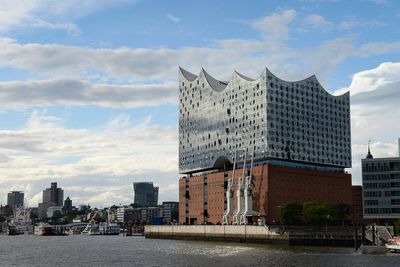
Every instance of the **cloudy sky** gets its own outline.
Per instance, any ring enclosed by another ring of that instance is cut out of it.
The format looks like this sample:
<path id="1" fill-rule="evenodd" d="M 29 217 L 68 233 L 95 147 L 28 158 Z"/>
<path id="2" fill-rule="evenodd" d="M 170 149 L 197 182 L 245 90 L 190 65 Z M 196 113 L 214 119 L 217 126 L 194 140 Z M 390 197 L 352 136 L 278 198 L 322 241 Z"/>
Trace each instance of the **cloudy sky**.
<path id="1" fill-rule="evenodd" d="M 368 140 L 372 140 L 371 148 L 375 157 L 397 155 L 397 139 L 400 134 L 400 4 L 394 0 L 327 1 L 317 0 L 282 1 L 219 1 L 105 0 L 0 0 L 0 202 L 6 203 L 6 193 L 11 190 L 23 190 L 31 207 L 41 201 L 41 191 L 55 180 L 63 188 L 66 196 L 70 196 L 75 204 L 89 203 L 93 206 L 106 206 L 112 204 L 128 204 L 133 202 L 132 181 L 153 181 L 160 189 L 159 201 L 178 199 L 178 138 L 177 81 L 179 65 L 196 74 L 203 67 L 218 79 L 228 80 L 235 69 L 248 77 L 258 77 L 266 67 L 285 80 L 301 80 L 315 73 L 328 92 L 336 94 L 351 90 L 353 161 L 353 184 L 361 184 L 360 159 L 365 156 Z"/>

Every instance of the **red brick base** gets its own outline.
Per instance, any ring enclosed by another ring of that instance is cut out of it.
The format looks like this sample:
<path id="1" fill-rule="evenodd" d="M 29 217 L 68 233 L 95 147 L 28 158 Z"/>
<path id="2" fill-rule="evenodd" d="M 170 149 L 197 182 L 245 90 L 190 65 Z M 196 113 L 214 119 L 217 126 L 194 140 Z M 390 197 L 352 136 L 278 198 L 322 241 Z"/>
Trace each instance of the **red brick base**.
<path id="1" fill-rule="evenodd" d="M 325 203 L 346 203 L 352 205 L 352 194 L 351 175 L 344 173 L 324 172 L 320 171 L 276 166 L 267 164 L 260 166 L 255 166 L 253 170 L 253 210 L 265 217 L 266 221 L 270 223 L 277 220 L 277 213 L 280 206 L 290 201 Z M 179 179 L 179 222 L 189 224 L 199 224 L 204 223 L 206 218 L 208 222 L 221 224 L 225 208 L 224 178 L 229 179 L 232 175 L 232 171 L 228 172 L 217 172 L 190 177 L 189 179 L 183 178 Z M 238 178 L 243 174 L 241 169 L 235 171 L 234 188 L 234 204 L 236 207 L 236 190 Z"/>

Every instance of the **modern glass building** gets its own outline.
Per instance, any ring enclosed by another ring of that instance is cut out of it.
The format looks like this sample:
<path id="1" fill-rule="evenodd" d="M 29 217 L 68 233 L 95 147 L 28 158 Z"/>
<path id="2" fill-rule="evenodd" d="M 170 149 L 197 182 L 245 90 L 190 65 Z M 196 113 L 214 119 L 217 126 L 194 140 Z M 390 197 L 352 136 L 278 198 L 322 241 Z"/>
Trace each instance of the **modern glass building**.
<path id="1" fill-rule="evenodd" d="M 152 182 L 135 182 L 134 184 L 133 182 L 134 194 L 134 204 L 136 204 L 142 206 L 157 206 L 158 204 L 158 195 L 159 189 L 158 187 L 154 187 Z"/>
<path id="2" fill-rule="evenodd" d="M 13 210 L 15 206 L 23 206 L 24 204 L 24 193 L 21 191 L 12 191 L 8 193 L 7 200 L 7 205 L 9 205 Z"/>
<path id="3" fill-rule="evenodd" d="M 374 159 L 368 148 L 368 153 L 366 158 L 362 160 L 362 171 L 363 193 L 363 204 L 364 218 L 369 219 L 395 219 L 400 218 L 400 157 L 382 158 L 375 158 Z"/>
<path id="4" fill-rule="evenodd" d="M 254 160 L 276 165 L 314 169 L 332 172 L 343 172 L 345 168 L 351 167 L 350 105 L 349 93 L 339 96 L 332 95 L 325 90 L 314 76 L 299 81 L 291 82 L 280 79 L 274 75 L 267 69 L 255 80 L 235 72 L 227 82 L 217 80 L 203 70 L 197 76 L 181 68 L 179 70 L 179 173 L 188 174 L 209 170 L 222 170 L 231 168 L 236 153 L 236 161 L 240 164 L 246 157 L 249 161 L 254 152 Z"/>

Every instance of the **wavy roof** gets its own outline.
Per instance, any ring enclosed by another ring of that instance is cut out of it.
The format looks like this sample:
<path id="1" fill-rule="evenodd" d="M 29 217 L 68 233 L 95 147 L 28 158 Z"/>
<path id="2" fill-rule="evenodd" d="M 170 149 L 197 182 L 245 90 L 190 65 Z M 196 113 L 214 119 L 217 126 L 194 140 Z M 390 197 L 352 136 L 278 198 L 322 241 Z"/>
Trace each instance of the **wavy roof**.
<path id="1" fill-rule="evenodd" d="M 224 82 L 216 79 L 209 74 L 202 68 L 198 76 L 186 70 L 179 66 L 179 70 L 182 75 L 187 81 L 192 82 L 203 76 L 204 76 L 209 86 L 214 90 L 219 92 L 225 89 L 228 85 L 232 79 L 228 82 Z M 256 81 L 260 79 L 264 76 L 270 75 L 275 78 L 288 83 L 297 83 L 306 81 L 310 80 L 316 83 L 324 92 L 333 97 L 341 97 L 349 94 L 349 91 L 343 94 L 338 96 L 333 95 L 326 90 L 325 89 L 318 80 L 315 75 L 309 77 L 302 80 L 294 81 L 288 81 L 281 79 L 275 75 L 266 67 L 265 70 L 257 79 L 253 79 L 239 73 L 236 70 L 232 76 L 232 77 L 236 75 L 242 79 L 251 82 Z"/>

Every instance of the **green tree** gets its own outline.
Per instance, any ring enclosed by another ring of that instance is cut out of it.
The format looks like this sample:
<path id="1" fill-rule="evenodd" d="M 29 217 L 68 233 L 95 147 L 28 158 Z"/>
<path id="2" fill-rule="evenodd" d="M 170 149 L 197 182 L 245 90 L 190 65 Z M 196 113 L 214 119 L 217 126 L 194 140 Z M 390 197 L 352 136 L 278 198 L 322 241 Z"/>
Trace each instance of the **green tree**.
<path id="1" fill-rule="evenodd" d="M 282 224 L 293 225 L 301 223 L 303 205 L 297 202 L 288 202 L 279 208 L 278 214 L 279 220 Z"/>
<path id="2" fill-rule="evenodd" d="M 332 205 L 326 203 L 319 205 L 313 202 L 305 202 L 307 203 L 303 203 L 303 221 L 307 224 L 326 224 L 330 222 L 334 215 L 334 210 L 332 206 Z"/>

